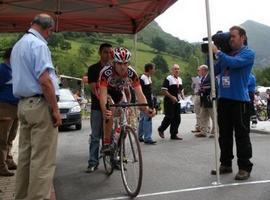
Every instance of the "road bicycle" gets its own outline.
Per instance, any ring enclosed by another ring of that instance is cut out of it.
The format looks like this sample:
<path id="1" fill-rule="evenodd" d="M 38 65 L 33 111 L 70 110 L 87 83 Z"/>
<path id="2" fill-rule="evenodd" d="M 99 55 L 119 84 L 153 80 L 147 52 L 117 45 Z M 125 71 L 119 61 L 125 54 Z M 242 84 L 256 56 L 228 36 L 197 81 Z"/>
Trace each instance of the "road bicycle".
<path id="1" fill-rule="evenodd" d="M 111 150 L 109 154 L 101 153 L 103 160 L 105 171 L 108 176 L 112 174 L 114 170 L 118 168 L 121 172 L 121 176 L 125 190 L 130 197 L 136 197 L 139 193 L 141 188 L 143 175 L 143 165 L 141 149 L 137 135 L 132 127 L 128 123 L 128 107 L 139 106 L 146 106 L 149 104 L 139 104 L 121 103 L 119 104 L 113 104 L 108 107 L 115 107 L 112 136 Z"/>

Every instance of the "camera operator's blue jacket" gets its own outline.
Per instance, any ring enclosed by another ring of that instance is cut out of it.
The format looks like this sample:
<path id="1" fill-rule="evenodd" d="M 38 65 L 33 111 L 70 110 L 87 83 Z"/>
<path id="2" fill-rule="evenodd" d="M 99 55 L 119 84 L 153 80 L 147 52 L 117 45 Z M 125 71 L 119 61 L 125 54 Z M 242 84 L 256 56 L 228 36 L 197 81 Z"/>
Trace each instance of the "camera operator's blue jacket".
<path id="1" fill-rule="evenodd" d="M 254 74 L 251 73 L 249 76 L 248 87 L 248 92 L 251 93 L 255 93 L 256 87 L 256 76 L 255 78 Z"/>
<path id="2" fill-rule="evenodd" d="M 232 55 L 228 55 L 222 52 L 221 51 L 217 53 L 218 59 L 217 63 L 215 65 L 215 74 L 219 76 L 219 81 L 218 98 L 222 98 L 245 102 L 249 102 L 250 100 L 248 92 L 248 86 L 249 76 L 251 72 L 254 61 L 255 55 L 254 51 L 250 49 L 246 46 L 244 46 L 237 52 Z"/>

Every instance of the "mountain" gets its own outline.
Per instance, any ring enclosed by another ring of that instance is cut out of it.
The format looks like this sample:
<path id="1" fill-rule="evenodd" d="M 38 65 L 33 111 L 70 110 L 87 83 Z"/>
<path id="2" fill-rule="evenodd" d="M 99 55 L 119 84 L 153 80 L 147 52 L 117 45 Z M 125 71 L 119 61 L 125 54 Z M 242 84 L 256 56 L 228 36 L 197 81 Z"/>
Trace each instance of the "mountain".
<path id="1" fill-rule="evenodd" d="M 258 67 L 265 67 L 270 66 L 270 27 L 266 25 L 265 25 L 251 20 L 247 20 L 247 21 L 240 25 L 242 26 L 246 29 L 248 37 L 248 43 L 249 47 L 256 51 L 256 55 L 255 66 Z"/>

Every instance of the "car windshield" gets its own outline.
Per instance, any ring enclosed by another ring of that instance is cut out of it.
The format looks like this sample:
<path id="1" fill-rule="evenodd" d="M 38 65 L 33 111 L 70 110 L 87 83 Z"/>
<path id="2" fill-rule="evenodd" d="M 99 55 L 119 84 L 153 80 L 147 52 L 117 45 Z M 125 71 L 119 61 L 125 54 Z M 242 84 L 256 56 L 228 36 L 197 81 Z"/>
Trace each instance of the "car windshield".
<path id="1" fill-rule="evenodd" d="M 75 99 L 72 94 L 70 90 L 66 89 L 60 89 L 60 97 L 59 101 L 75 101 Z"/>

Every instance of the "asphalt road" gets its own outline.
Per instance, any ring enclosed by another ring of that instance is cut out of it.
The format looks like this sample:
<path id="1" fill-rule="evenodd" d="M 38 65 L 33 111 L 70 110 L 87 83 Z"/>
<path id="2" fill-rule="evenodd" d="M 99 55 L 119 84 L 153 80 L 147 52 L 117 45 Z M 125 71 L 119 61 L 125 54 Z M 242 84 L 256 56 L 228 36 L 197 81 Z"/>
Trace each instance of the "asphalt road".
<path id="1" fill-rule="evenodd" d="M 237 172 L 236 159 L 234 160 L 233 173 L 228 175 L 221 175 L 221 185 L 212 184 L 217 180 L 215 176 L 210 175 L 210 170 L 215 167 L 214 139 L 206 138 L 195 138 L 190 130 L 194 128 L 195 114 L 183 114 L 179 131 L 184 139 L 183 141 L 170 141 L 168 131 L 165 139 L 158 138 L 157 129 L 162 119 L 162 115 L 157 115 L 153 121 L 154 138 L 158 141 L 157 145 L 148 145 L 142 144 L 144 170 L 143 183 L 140 195 L 136 198 L 150 200 L 194 200 L 198 199 L 203 200 L 212 200 L 216 199 L 225 200 L 270 200 L 270 161 L 269 157 L 270 149 L 270 134 L 251 134 L 253 149 L 253 159 L 254 167 L 250 179 L 244 182 L 234 180 L 235 173 Z M 84 172 L 87 166 L 88 154 L 88 143 L 90 131 L 90 125 L 89 120 L 84 120 L 82 131 L 77 131 L 70 129 L 59 133 L 59 140 L 56 172 L 54 182 L 57 200 L 81 200 L 104 199 L 128 199 L 125 192 L 122 182 L 120 172 L 116 171 L 109 178 L 105 175 L 102 161 L 98 170 L 90 174 Z"/>

